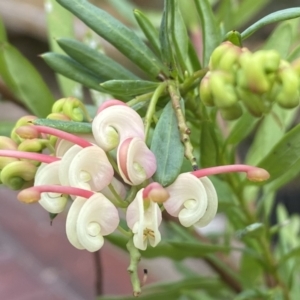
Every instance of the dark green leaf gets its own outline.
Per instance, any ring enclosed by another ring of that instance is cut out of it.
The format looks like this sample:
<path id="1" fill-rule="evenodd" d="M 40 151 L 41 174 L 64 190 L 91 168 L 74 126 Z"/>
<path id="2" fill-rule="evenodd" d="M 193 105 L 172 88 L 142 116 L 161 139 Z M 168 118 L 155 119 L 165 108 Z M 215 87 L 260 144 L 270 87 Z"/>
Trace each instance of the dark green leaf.
<path id="1" fill-rule="evenodd" d="M 42 55 L 42 57 L 45 61 L 54 71 L 63 75 L 68 78 L 72 79 L 80 83 L 89 88 L 97 90 L 101 92 L 106 92 L 106 90 L 100 86 L 100 83 L 104 81 L 105 79 L 98 77 L 92 73 L 84 67 L 69 57 L 64 55 L 49 52 Z"/>
<path id="2" fill-rule="evenodd" d="M 203 60 L 202 64 L 207 67 L 212 52 L 221 42 L 221 35 L 219 27 L 217 23 L 209 1 L 207 0 L 194 0 L 199 15 L 201 20 L 202 33 L 203 37 L 202 39 L 203 51 Z"/>
<path id="3" fill-rule="evenodd" d="M 47 18 L 47 22 L 48 40 L 50 47 L 51 51 L 62 54 L 63 52 L 57 44 L 55 40 L 61 37 L 68 38 L 75 37 L 74 28 L 74 19 L 72 14 L 60 5 L 54 0 L 45 0 L 45 9 Z M 78 96 L 78 83 L 71 80 L 59 74 L 56 74 L 57 80 L 61 90 L 62 94 L 67 97 L 72 96 Z"/>
<path id="4" fill-rule="evenodd" d="M 165 240 L 160 242 L 157 246 L 153 248 L 149 246 L 145 251 L 140 251 L 142 257 L 149 258 L 164 257 L 168 257 L 175 260 L 181 260 L 190 257 L 194 257 L 199 258 L 212 253 L 217 252 L 228 252 L 231 248 L 226 246 L 197 242 L 185 242 L 179 241 Z M 115 234 L 110 235 L 105 238 L 113 244 L 125 250 L 126 250 L 126 245 L 128 238 Z"/>
<path id="5" fill-rule="evenodd" d="M 279 52 L 280 55 L 283 59 L 287 58 L 289 51 L 293 41 L 292 30 L 292 24 L 288 22 L 284 22 L 278 26 L 277 27 L 272 33 L 267 40 L 263 46 L 264 51 L 265 50 L 271 50 L 273 49 Z M 280 38 L 280 43 L 279 41 Z"/>
<path id="6" fill-rule="evenodd" d="M 300 8 L 298 7 L 292 7 L 294 8 L 290 8 L 282 10 L 269 14 L 253 24 L 245 30 L 242 33 L 242 40 L 246 39 L 259 29 L 269 24 L 276 22 L 278 22 L 295 18 L 298 18 L 300 15 Z"/>
<path id="7" fill-rule="evenodd" d="M 165 107 L 155 128 L 153 135 L 151 146 L 151 150 L 155 155 L 157 162 L 157 168 L 156 172 L 154 176 L 154 180 L 160 183 L 164 186 L 171 184 L 176 178 L 180 172 L 183 160 L 184 154 L 184 147 L 180 140 L 180 134 L 178 129 L 176 116 L 172 107 L 172 103 L 170 101 Z"/>
<path id="8" fill-rule="evenodd" d="M 164 9 L 160 27 L 159 36 L 161 55 L 163 63 L 168 66 L 171 71 L 174 67 L 174 61 L 171 44 L 170 42 L 169 31 L 169 21 L 171 10 L 171 0 L 165 0 L 164 3 Z"/>
<path id="9" fill-rule="evenodd" d="M 110 58 L 106 55 L 101 53 L 95 49 L 92 48 L 78 41 L 71 39 L 60 39 L 56 41 L 62 49 L 72 58 L 83 66 L 87 69 L 92 73 L 101 78 L 105 78 L 106 80 L 113 79 L 122 79 L 126 80 L 135 79 L 139 79 L 138 77 Z"/>
<path id="10" fill-rule="evenodd" d="M 182 75 L 187 70 L 186 61 L 188 52 L 189 40 L 186 27 L 181 13 L 179 5 L 178 0 L 175 0 L 171 1 L 171 7 L 172 11 L 171 16 L 171 31 L 172 41 L 174 48 L 175 51 L 177 64 L 181 66 Z"/>
<path id="11" fill-rule="evenodd" d="M 218 165 L 219 150 L 219 146 L 217 138 L 215 131 L 215 125 L 213 122 L 209 121 L 203 121 L 201 124 L 201 128 L 200 149 L 200 164 L 202 168 L 215 166 Z"/>
<path id="12" fill-rule="evenodd" d="M 100 85 L 106 90 L 111 93 L 124 95 L 125 96 L 134 96 L 151 92 L 155 90 L 159 84 L 159 82 L 155 82 L 139 80 L 111 80 L 103 83 Z"/>
<path id="13" fill-rule="evenodd" d="M 91 133 L 92 131 L 92 127 L 91 123 L 82 122 L 68 121 L 55 120 L 47 119 L 36 119 L 32 122 L 36 125 L 38 125 L 45 126 L 55 128 L 66 132 L 73 133 Z"/>
<path id="14" fill-rule="evenodd" d="M 80 19 L 87 25 L 106 40 L 116 47 L 116 48 L 148 74 L 155 78 L 164 70 L 164 67 L 152 52 L 134 32 L 104 11 L 85 0 L 56 0 L 59 3 L 70 11 Z"/>
<path id="15" fill-rule="evenodd" d="M 300 157 L 300 125 L 298 125 L 286 134 L 284 136 L 273 148 L 267 156 L 259 163 L 259 167 L 266 169 L 270 173 L 270 177 L 269 182 L 276 179 L 285 173 L 291 172 L 291 168 L 295 165 L 299 163 Z"/>
<path id="16" fill-rule="evenodd" d="M 31 63 L 14 47 L 7 43 L 0 43 L 0 74 L 4 82 L 19 100 L 35 115 L 41 117 L 45 117 L 51 112 L 51 108 L 54 102 L 53 96 L 40 75 Z"/>
<path id="17" fill-rule="evenodd" d="M 135 18 L 144 34 L 147 39 L 155 52 L 158 55 L 160 55 L 160 51 L 159 36 L 158 30 L 157 30 L 146 16 L 140 11 L 136 9 L 135 8 L 134 13 Z"/>

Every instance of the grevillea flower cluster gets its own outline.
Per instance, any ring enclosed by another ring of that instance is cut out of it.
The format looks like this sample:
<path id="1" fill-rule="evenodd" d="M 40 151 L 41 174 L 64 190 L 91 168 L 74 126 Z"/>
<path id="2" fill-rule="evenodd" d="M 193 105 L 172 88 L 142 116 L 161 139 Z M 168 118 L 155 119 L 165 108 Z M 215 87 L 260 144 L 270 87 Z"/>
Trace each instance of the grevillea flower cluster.
<path id="1" fill-rule="evenodd" d="M 4 183 L 22 178 L 18 188 L 25 188 L 18 195 L 19 200 L 26 203 L 38 203 L 51 214 L 58 214 L 65 210 L 69 199 L 71 203 L 66 220 L 66 234 L 71 244 L 78 249 L 85 249 L 92 252 L 100 249 L 104 242 L 103 236 L 111 234 L 118 228 L 120 220 L 120 211 L 125 210 L 127 225 L 133 237 L 133 243 L 137 249 L 145 250 L 149 243 L 153 248 L 161 241 L 159 227 L 162 221 L 162 210 L 164 209 L 172 216 L 176 217 L 184 227 L 197 226 L 202 227 L 208 225 L 217 213 L 218 201 L 216 190 L 207 176 L 227 172 L 246 172 L 250 180 L 266 180 L 269 174 L 264 170 L 254 167 L 242 165 L 222 166 L 180 174 L 174 182 L 164 188 L 160 183 L 152 181 L 152 177 L 156 171 L 156 158 L 145 142 L 145 133 L 143 121 L 137 112 L 119 100 L 109 100 L 100 107 L 92 123 L 92 135 L 79 136 L 49 127 L 23 123 L 14 130 L 14 135 L 23 142 L 32 143 L 38 140 L 57 138 L 53 153 L 49 154 L 38 153 L 44 149 L 21 151 L 11 138 L 0 137 L 0 159 L 1 181 Z M 32 161 L 42 162 L 39 166 Z"/>

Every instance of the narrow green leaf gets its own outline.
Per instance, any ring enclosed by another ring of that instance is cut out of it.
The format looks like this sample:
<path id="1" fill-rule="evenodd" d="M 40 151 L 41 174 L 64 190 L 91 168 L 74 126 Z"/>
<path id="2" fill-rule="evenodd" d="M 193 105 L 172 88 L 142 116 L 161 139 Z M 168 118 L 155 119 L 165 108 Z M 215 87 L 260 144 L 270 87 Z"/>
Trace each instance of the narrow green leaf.
<path id="1" fill-rule="evenodd" d="M 134 96 L 151 92 L 155 90 L 159 84 L 158 82 L 145 81 L 141 80 L 111 80 L 105 82 L 101 84 L 102 87 L 109 92 L 113 94 L 120 94 L 124 96 Z"/>
<path id="2" fill-rule="evenodd" d="M 78 82 L 89 88 L 97 90 L 103 92 L 107 91 L 99 85 L 106 79 L 98 77 L 92 73 L 84 67 L 69 57 L 64 55 L 49 52 L 42 55 L 41 56 L 45 61 L 54 71 L 63 75 L 66 77 Z"/>
<path id="3" fill-rule="evenodd" d="M 295 248 L 290 251 L 286 254 L 280 258 L 279 262 L 279 266 L 282 265 L 283 265 L 291 258 L 295 258 L 299 259 L 300 257 L 300 246 L 299 246 Z"/>
<path id="4" fill-rule="evenodd" d="M 7 37 L 6 33 L 5 26 L 1 17 L 0 18 L 0 42 L 5 42 L 7 41 Z"/>
<path id="5" fill-rule="evenodd" d="M 287 59 L 290 63 L 291 62 L 299 58 L 300 56 L 300 45 L 298 45 L 290 54 Z"/>
<path id="6" fill-rule="evenodd" d="M 47 24 L 48 38 L 50 49 L 54 52 L 63 54 L 63 52 L 57 44 L 56 39 L 63 37 L 67 38 L 67 37 L 71 38 L 75 37 L 74 28 L 74 19 L 72 14 L 60 5 L 54 0 L 45 0 L 45 8 Z M 59 74 L 56 74 L 57 80 L 61 91 L 63 95 L 67 97 L 72 96 L 78 96 L 77 94 L 78 86 L 79 84 Z"/>
<path id="7" fill-rule="evenodd" d="M 207 0 L 194 0 L 199 15 L 201 20 L 202 33 L 203 37 L 202 39 L 203 51 L 203 60 L 202 64 L 207 67 L 212 52 L 221 42 L 221 35 L 219 27 L 217 23 L 209 1 Z"/>
<path id="8" fill-rule="evenodd" d="M 151 146 L 151 150 L 155 155 L 157 162 L 157 169 L 154 175 L 154 180 L 160 183 L 164 186 L 171 184 L 176 178 L 180 172 L 181 167 L 183 162 L 184 154 L 184 147 L 180 140 L 180 134 L 178 129 L 176 116 L 172 107 L 172 103 L 170 101 L 164 108 L 159 120 L 154 131 Z"/>
<path id="9" fill-rule="evenodd" d="M 172 11 L 171 16 L 171 31 L 172 43 L 174 47 L 177 64 L 179 67 L 180 65 L 181 73 L 181 77 L 187 69 L 187 65 L 186 65 L 189 43 L 189 38 L 188 36 L 186 27 L 182 16 L 179 5 L 178 0 L 175 0 L 170 3 L 172 3 L 171 7 Z"/>
<path id="10" fill-rule="evenodd" d="M 51 108 L 54 102 L 53 96 L 40 75 L 31 63 L 14 47 L 7 43 L 3 42 L 0 45 L 0 74 L 3 80 L 16 97 L 34 114 L 39 117 L 45 117 L 51 112 Z"/>
<path id="11" fill-rule="evenodd" d="M 219 145 L 215 131 L 215 125 L 213 122 L 209 121 L 203 121 L 201 125 L 200 146 L 200 164 L 202 168 L 215 166 L 218 165 L 219 151 Z"/>
<path id="12" fill-rule="evenodd" d="M 160 47 L 161 51 L 161 56 L 163 63 L 169 67 L 169 69 L 173 69 L 174 67 L 174 61 L 173 56 L 172 49 L 169 36 L 169 18 L 171 10 L 170 1 L 172 0 L 165 0 L 164 3 L 164 9 L 160 27 L 159 35 Z"/>
<path id="13" fill-rule="evenodd" d="M 104 11 L 85 0 L 58 0 L 56 1 L 70 11 L 80 19 L 88 26 L 110 43 L 148 74 L 155 78 L 164 70 L 164 67 L 153 53 L 134 32 Z"/>
<path id="14" fill-rule="evenodd" d="M 300 8 L 298 7 L 292 7 L 294 8 L 290 8 L 282 10 L 269 14 L 253 24 L 245 30 L 242 32 L 241 37 L 242 35 L 242 40 L 244 40 L 250 36 L 255 32 L 261 28 L 269 24 L 276 22 L 278 22 L 295 18 L 298 18 L 300 15 Z"/>
<path id="15" fill-rule="evenodd" d="M 142 257 L 149 258 L 164 257 L 168 257 L 175 260 L 181 260 L 190 257 L 194 257 L 199 258 L 212 253 L 217 252 L 228 252 L 231 248 L 226 246 L 213 244 L 206 244 L 198 242 L 185 242 L 179 241 L 165 240 L 160 242 L 155 248 L 149 247 L 144 251 L 140 251 Z M 115 234 L 110 235 L 105 238 L 113 244 L 125 250 L 126 250 L 126 245 L 128 238 Z"/>
<path id="16" fill-rule="evenodd" d="M 270 177 L 269 181 L 275 180 L 277 178 L 286 173 L 290 172 L 290 168 L 299 163 L 300 157 L 300 125 L 298 125 L 286 134 L 284 136 L 273 148 L 270 152 L 259 164 L 259 166 L 265 169 L 270 173 Z"/>
<path id="17" fill-rule="evenodd" d="M 287 21 L 282 23 L 278 26 L 276 28 L 269 37 L 263 46 L 264 51 L 265 50 L 275 50 L 279 52 L 281 57 L 283 59 L 287 58 L 289 51 L 293 41 L 292 28 L 292 27 L 291 23 Z M 280 43 L 279 41 L 280 38 Z"/>
<path id="18" fill-rule="evenodd" d="M 255 135 L 255 138 L 248 151 L 246 159 L 246 163 L 252 165 L 256 165 L 269 153 L 272 148 L 282 137 L 294 118 L 297 111 L 296 109 L 292 110 L 284 110 L 278 106 L 274 105 L 272 110 L 269 114 L 265 116 L 260 125 Z"/>
<path id="19" fill-rule="evenodd" d="M 241 118 L 240 118 L 236 121 L 234 126 L 232 128 L 226 140 L 226 144 L 230 144 L 235 145 L 239 144 L 245 138 L 249 135 L 254 128 L 258 121 L 258 118 L 257 118 L 253 116 L 249 113 L 248 112 L 244 112 Z"/>
<path id="20" fill-rule="evenodd" d="M 32 122 L 36 125 L 38 125 L 50 127 L 71 133 L 92 133 L 92 127 L 91 123 L 84 122 L 66 121 L 58 120 L 46 119 L 38 118 L 40 119 L 36 119 Z"/>
<path id="21" fill-rule="evenodd" d="M 156 29 L 150 21 L 142 12 L 135 8 L 134 12 L 134 16 L 141 29 L 155 52 L 158 55 L 160 55 L 160 51 L 159 36 L 158 30 Z"/>
<path id="22" fill-rule="evenodd" d="M 113 79 L 123 79 L 127 80 L 134 79 L 140 79 L 138 77 L 110 58 L 106 55 L 101 53 L 95 49 L 92 48 L 76 40 L 72 39 L 67 39 L 63 38 L 56 41 L 59 45 L 68 55 L 87 69 L 92 73 L 101 78 L 105 78 L 106 80 Z"/>
<path id="23" fill-rule="evenodd" d="M 262 0 L 255 2 L 255 6 L 253 0 L 245 0 L 239 2 L 240 4 L 238 8 L 234 10 L 231 7 L 231 11 L 233 11 L 233 14 L 231 15 L 230 22 L 230 28 L 228 29 L 235 29 L 239 28 L 244 25 L 248 23 L 247 22 L 251 21 L 252 18 L 256 16 L 258 12 L 262 11 L 262 9 L 272 0 Z"/>

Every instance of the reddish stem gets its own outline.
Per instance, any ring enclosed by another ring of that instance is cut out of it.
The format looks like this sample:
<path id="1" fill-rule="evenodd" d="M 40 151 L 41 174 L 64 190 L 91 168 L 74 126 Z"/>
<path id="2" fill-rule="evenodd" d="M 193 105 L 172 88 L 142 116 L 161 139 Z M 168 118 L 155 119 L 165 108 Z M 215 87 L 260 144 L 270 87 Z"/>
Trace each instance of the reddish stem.
<path id="1" fill-rule="evenodd" d="M 59 159 L 59 158 L 43 154 L 32 152 L 28 152 L 13 150 L 0 150 L 0 156 L 6 157 L 10 157 L 22 159 L 28 159 L 38 161 L 45 163 L 51 163 L 61 159 Z"/>
<path id="2" fill-rule="evenodd" d="M 247 173 L 247 176 L 249 180 L 257 181 L 261 181 L 266 180 L 270 177 L 269 173 L 265 170 L 264 169 L 252 166 L 239 164 L 235 164 L 237 165 L 231 165 L 219 166 L 207 168 L 202 169 L 191 172 L 191 174 L 192 174 L 198 178 L 206 176 L 215 175 L 223 173 L 239 172 L 243 172 Z"/>

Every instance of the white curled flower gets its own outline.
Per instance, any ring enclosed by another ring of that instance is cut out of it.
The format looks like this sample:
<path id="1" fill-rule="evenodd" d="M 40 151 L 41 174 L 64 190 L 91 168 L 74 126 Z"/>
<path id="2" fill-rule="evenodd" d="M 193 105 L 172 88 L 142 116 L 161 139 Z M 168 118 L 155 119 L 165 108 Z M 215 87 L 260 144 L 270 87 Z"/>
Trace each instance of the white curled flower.
<path id="1" fill-rule="evenodd" d="M 100 191 L 110 183 L 113 177 L 114 172 L 112 167 L 110 163 L 107 158 L 106 154 L 100 147 L 96 146 L 92 146 L 84 148 L 79 147 L 78 145 L 74 145 L 64 154 L 61 160 L 62 161 L 61 166 L 59 173 L 60 179 L 63 184 L 95 191 Z"/>
<path id="2" fill-rule="evenodd" d="M 66 234 L 71 244 L 78 249 L 85 249 L 91 252 L 94 252 L 98 250 L 103 246 L 104 240 L 103 236 L 105 236 L 115 231 L 119 223 L 119 216 L 117 208 L 101 193 L 96 193 L 88 199 L 77 197 L 72 204 L 68 213 L 66 221 Z"/>
<path id="3" fill-rule="evenodd" d="M 47 164 L 43 164 L 39 167 L 35 177 L 34 186 L 49 185 L 61 185 L 59 178 L 59 170 L 61 161 L 57 161 Z M 39 202 L 42 207 L 46 210 L 51 213 L 59 213 L 63 211 L 67 203 L 67 196 L 62 194 L 54 193 L 43 193 Z"/>
<path id="4" fill-rule="evenodd" d="M 184 226 L 189 227 L 193 225 L 200 227 L 206 226 L 216 215 L 218 204 L 217 194 L 213 185 L 207 177 L 198 178 L 189 173 L 184 173 L 179 175 L 177 179 L 172 184 L 166 188 L 170 196 L 168 200 L 163 204 L 167 212 L 171 215 L 179 218 L 180 223 Z"/>
<path id="5" fill-rule="evenodd" d="M 112 100 L 110 101 L 114 103 L 109 107 L 109 101 L 105 102 L 104 110 L 100 108 L 100 112 L 98 114 L 94 119 L 92 125 L 92 129 L 94 137 L 98 145 L 105 151 L 109 151 L 115 148 L 125 139 L 132 137 L 140 137 L 143 141 L 145 137 L 143 121 L 137 112 L 128 106 L 123 103 L 118 105 L 122 101 Z"/>
<path id="6" fill-rule="evenodd" d="M 145 180 L 152 177 L 156 170 L 156 160 L 155 156 L 142 139 L 136 137 L 134 138 L 129 138 L 125 140 L 119 145 L 117 153 L 117 157 L 118 167 L 121 175 L 124 181 L 128 184 L 132 185 L 136 185 L 140 184 Z"/>
<path id="7" fill-rule="evenodd" d="M 148 241 L 153 248 L 159 243 L 161 239 L 161 235 L 158 228 L 162 220 L 162 216 L 161 211 L 157 203 L 153 201 L 148 199 L 144 201 L 143 196 L 143 188 L 137 194 L 135 198 L 127 208 L 126 217 L 127 222 L 128 226 L 132 231 L 134 235 L 133 240 L 135 247 L 141 250 L 145 250 L 147 247 Z"/>

